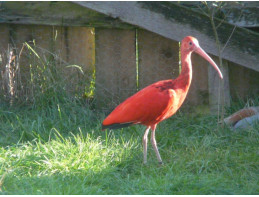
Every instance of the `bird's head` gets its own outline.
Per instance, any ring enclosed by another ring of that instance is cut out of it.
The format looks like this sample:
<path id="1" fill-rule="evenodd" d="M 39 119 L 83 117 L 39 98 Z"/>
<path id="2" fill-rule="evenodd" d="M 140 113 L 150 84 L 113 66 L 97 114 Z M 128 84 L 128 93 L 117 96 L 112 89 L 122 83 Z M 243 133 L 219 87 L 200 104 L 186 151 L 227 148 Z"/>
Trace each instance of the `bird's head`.
<path id="1" fill-rule="evenodd" d="M 221 79 L 223 79 L 223 76 L 220 70 L 216 64 L 209 56 L 199 45 L 199 43 L 197 39 L 191 36 L 188 36 L 184 38 L 181 43 L 181 47 L 182 51 L 188 52 L 190 53 L 194 52 L 198 54 L 210 63 L 218 73 Z"/>
<path id="2" fill-rule="evenodd" d="M 185 37 L 182 41 L 181 44 L 184 50 L 189 51 L 187 52 L 192 52 L 196 50 L 198 47 L 199 49 L 199 43 L 197 39 L 191 36 L 189 36 Z"/>

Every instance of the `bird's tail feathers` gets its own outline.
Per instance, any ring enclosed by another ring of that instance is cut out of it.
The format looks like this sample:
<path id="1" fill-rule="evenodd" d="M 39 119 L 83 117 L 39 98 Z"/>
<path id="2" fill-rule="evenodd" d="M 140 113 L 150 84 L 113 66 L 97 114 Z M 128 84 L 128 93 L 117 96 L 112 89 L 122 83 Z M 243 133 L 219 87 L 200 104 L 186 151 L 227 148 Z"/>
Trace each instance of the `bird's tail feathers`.
<path id="1" fill-rule="evenodd" d="M 135 123 L 133 122 L 129 122 L 125 123 L 116 123 L 108 125 L 103 125 L 102 123 L 102 130 L 109 129 L 118 129 L 130 126 Z"/>

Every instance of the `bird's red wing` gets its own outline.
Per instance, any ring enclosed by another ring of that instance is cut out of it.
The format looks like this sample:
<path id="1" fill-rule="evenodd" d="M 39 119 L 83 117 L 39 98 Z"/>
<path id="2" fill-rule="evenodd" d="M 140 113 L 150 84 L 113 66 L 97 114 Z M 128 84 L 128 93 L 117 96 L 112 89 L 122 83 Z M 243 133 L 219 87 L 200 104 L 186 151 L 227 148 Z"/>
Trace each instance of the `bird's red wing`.
<path id="1" fill-rule="evenodd" d="M 159 84 L 155 85 L 153 84 L 149 86 L 138 92 L 134 95 L 130 97 L 114 109 L 108 117 L 103 121 L 103 125 L 122 124 L 129 123 L 136 124 L 141 123 L 139 124 L 150 125 L 155 124 L 166 118 L 167 114 L 170 113 L 172 107 L 174 102 L 175 92 L 171 89 L 163 89 L 159 88 Z"/>

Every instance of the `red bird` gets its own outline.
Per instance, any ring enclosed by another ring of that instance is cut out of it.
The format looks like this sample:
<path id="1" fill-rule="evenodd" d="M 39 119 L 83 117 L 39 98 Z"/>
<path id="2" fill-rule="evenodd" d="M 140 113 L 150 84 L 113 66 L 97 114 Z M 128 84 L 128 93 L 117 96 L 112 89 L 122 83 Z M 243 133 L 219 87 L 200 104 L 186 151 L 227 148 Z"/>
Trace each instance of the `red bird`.
<path id="1" fill-rule="evenodd" d="M 147 150 L 148 134 L 151 127 L 152 131 L 151 136 L 151 142 L 159 163 L 162 164 L 162 160 L 158 150 L 155 138 L 155 132 L 157 124 L 173 115 L 180 108 L 184 101 L 188 92 L 192 78 L 192 70 L 191 55 L 194 51 L 208 61 L 217 71 L 220 77 L 223 78 L 222 74 L 215 62 L 207 55 L 199 45 L 198 40 L 192 36 L 187 36 L 182 40 L 181 47 L 181 56 L 182 70 L 180 75 L 176 79 L 172 79 L 159 81 L 148 86 L 127 99 L 115 108 L 102 123 L 102 129 L 116 129 L 129 126 L 135 124 L 141 124 L 147 126 L 143 138 L 144 165 L 147 163 Z"/>

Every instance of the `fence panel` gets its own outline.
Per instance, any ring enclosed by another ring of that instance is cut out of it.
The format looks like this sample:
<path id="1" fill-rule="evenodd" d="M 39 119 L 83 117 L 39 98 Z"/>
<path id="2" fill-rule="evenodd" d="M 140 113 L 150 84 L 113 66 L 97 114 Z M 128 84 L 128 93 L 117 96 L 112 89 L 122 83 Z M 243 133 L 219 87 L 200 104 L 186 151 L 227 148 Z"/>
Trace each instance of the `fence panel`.
<path id="1" fill-rule="evenodd" d="M 69 61 L 68 59 L 69 64 L 76 64 L 82 66 L 83 71 L 88 72 L 86 71 L 93 72 L 94 68 L 95 55 L 95 51 L 94 44 L 95 46 L 94 32 L 94 28 L 82 27 L 68 27 L 68 47 L 67 45 L 69 53 L 68 51 Z"/>
<path id="2" fill-rule="evenodd" d="M 67 84 L 68 90 L 73 94 L 77 93 L 88 94 L 85 96 L 93 96 L 91 91 L 93 84 L 91 83 L 94 79 L 95 61 L 95 42 L 94 29 L 85 27 L 69 27 L 65 29 L 64 40 L 63 42 L 65 46 L 66 53 L 65 54 L 66 66 L 69 66 L 64 69 L 64 75 L 68 78 L 66 79 L 71 82 Z"/>
<path id="3" fill-rule="evenodd" d="M 184 106 L 189 105 L 187 106 L 199 105 L 209 104 L 208 91 L 208 62 L 198 55 L 194 53 L 192 55 L 192 68 L 193 72 L 192 81 Z"/>
<path id="4" fill-rule="evenodd" d="M 97 107 L 105 110 L 110 110 L 122 101 L 131 95 L 136 91 L 136 63 L 135 34 L 135 30 L 108 29 L 103 29 L 95 28 L 96 42 L 96 92 L 95 90 L 96 97 Z"/>
<path id="5" fill-rule="evenodd" d="M 0 27 L 0 49 L 2 53 L 6 48 L 7 48 L 9 40 L 9 30 L 8 25 L 4 24 L 1 24 Z"/>
<path id="6" fill-rule="evenodd" d="M 139 67 L 138 71 L 139 75 L 139 90 L 157 81 L 162 80 L 168 79 L 175 78 L 179 75 L 179 43 L 165 38 L 161 36 L 151 32 L 144 30 L 138 30 L 137 37 L 138 41 L 139 61 Z"/>
<path id="7" fill-rule="evenodd" d="M 2 65 L 3 72 L 6 77 L 8 73 L 13 73 L 8 76 L 8 81 L 7 78 L 3 78 L 3 83 L 5 83 L 5 86 L 10 88 L 9 90 L 4 88 L 2 89 L 4 93 L 10 101 L 12 103 L 15 96 L 20 96 L 26 94 L 27 83 L 26 82 L 29 77 L 29 65 L 27 64 L 28 60 L 28 56 L 26 55 L 26 51 L 23 43 L 31 41 L 32 37 L 31 33 L 32 29 L 30 25 L 8 25 L 8 29 L 7 36 L 8 46 L 4 49 L 5 53 L 5 59 L 13 59 L 8 63 Z M 10 89 L 13 91 L 10 93 Z M 10 52 L 13 51 L 13 54 Z"/>
<path id="8" fill-rule="evenodd" d="M 229 62 L 229 72 L 230 90 L 232 99 L 235 100 L 243 99 L 246 100 L 250 98 L 248 97 L 259 97 L 259 72 L 249 69 L 246 68 L 232 62 Z"/>
<path id="9" fill-rule="evenodd" d="M 14 68 L 9 68 L 10 72 L 15 72 L 15 78 L 9 80 L 9 82 L 3 79 L 1 81 L 2 90 L 4 90 L 4 83 L 9 83 L 13 80 L 13 87 L 15 91 L 15 96 L 24 96 L 27 100 L 31 97 L 35 96 L 33 92 L 36 86 L 43 87 L 42 82 L 46 85 L 50 85 L 49 88 L 56 88 L 57 83 L 62 83 L 67 91 L 73 94 L 85 94 L 91 84 L 94 72 L 94 63 L 95 59 L 94 54 L 94 32 L 90 31 L 94 28 L 69 27 L 71 28 L 55 26 L 31 25 L 2 25 L 1 32 L 1 56 L 2 62 L 1 64 L 3 76 L 6 71 L 5 65 L 8 58 L 8 45 L 14 47 L 16 60 L 15 64 L 18 69 Z M 70 65 L 77 65 L 75 66 L 68 66 Z M 51 85 L 53 82 L 56 84 Z M 38 82 L 42 84 L 37 84 Z"/>
<path id="10" fill-rule="evenodd" d="M 135 30 L 109 29 L 81 27 L 67 27 L 35 25 L 2 25 L 1 24 L 0 32 L 1 93 L 7 90 L 6 86 L 13 80 L 13 86 L 16 86 L 16 96 L 24 96 L 28 97 L 32 96 L 31 78 L 31 69 L 35 69 L 34 74 L 39 74 L 36 69 L 42 69 L 40 64 L 44 61 L 45 66 L 58 74 L 63 81 L 65 89 L 73 95 L 80 94 L 84 94 L 91 89 L 91 96 L 93 96 L 94 83 L 95 81 L 95 96 L 97 108 L 110 111 L 117 105 L 140 89 L 157 81 L 165 79 L 176 78 L 179 74 L 179 43 L 145 30 L 137 30 L 137 38 Z M 210 104 L 212 108 L 218 105 L 218 76 L 203 58 L 194 53 L 192 56 L 193 72 L 193 77 L 191 86 L 185 102 L 183 106 L 188 106 Z M 225 69 L 223 69 L 224 81 L 224 98 L 227 105 L 229 104 L 230 94 L 233 99 L 245 99 L 252 95 L 259 95 L 259 73 L 233 63 L 224 61 Z M 16 55 L 19 72 L 15 79 L 6 78 L 6 68 L 8 57 L 8 45 L 16 48 Z M 29 44 L 39 56 L 41 60 L 30 50 L 24 45 L 25 41 Z M 136 65 L 136 55 L 138 55 L 138 63 Z M 218 58 L 213 58 L 218 64 Z M 137 46 L 138 54 L 136 54 L 136 42 Z M 36 75 L 33 79 L 37 79 Z"/>

